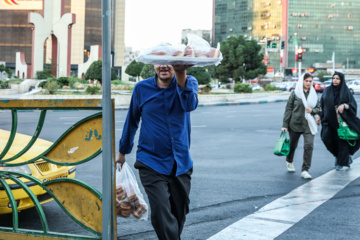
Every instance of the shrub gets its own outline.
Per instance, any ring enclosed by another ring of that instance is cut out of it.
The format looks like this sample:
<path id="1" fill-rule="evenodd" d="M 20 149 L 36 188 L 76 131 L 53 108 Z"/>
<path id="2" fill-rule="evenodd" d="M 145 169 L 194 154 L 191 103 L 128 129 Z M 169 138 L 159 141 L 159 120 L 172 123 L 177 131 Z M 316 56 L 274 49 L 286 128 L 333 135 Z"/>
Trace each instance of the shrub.
<path id="1" fill-rule="evenodd" d="M 9 88 L 9 83 L 6 81 L 0 81 L 0 89 L 5 89 Z"/>
<path id="2" fill-rule="evenodd" d="M 51 69 L 44 69 L 44 71 L 37 71 L 36 74 L 36 78 L 39 79 L 46 79 L 52 77 L 51 73 Z"/>
<path id="3" fill-rule="evenodd" d="M 91 95 L 98 94 L 100 90 L 100 88 L 96 86 L 88 86 L 86 90 L 86 94 L 87 93 Z"/>
<path id="4" fill-rule="evenodd" d="M 264 91 L 275 91 L 277 89 L 276 86 L 270 84 L 266 84 L 264 89 L 266 90 Z"/>
<path id="5" fill-rule="evenodd" d="M 110 84 L 118 85 L 123 83 L 119 80 L 114 80 L 110 82 L 112 83 Z"/>
<path id="6" fill-rule="evenodd" d="M 39 83 L 38 86 L 39 87 L 45 89 L 46 85 L 48 82 L 49 81 L 43 81 Z"/>
<path id="7" fill-rule="evenodd" d="M 236 84 L 235 84 L 234 88 L 234 92 L 237 93 L 252 93 L 252 89 L 249 84 L 246 84 L 238 83 Z"/>
<path id="8" fill-rule="evenodd" d="M 58 90 L 59 86 L 55 81 L 48 81 L 45 86 L 45 88 L 51 96 L 53 94 Z"/>

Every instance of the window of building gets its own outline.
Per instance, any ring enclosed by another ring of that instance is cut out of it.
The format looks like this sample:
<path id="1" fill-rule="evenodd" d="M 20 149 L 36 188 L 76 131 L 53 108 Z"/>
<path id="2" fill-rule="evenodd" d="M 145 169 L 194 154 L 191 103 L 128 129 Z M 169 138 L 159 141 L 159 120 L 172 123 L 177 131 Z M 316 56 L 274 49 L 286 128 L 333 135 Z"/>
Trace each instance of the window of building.
<path id="1" fill-rule="evenodd" d="M 297 13 L 293 13 L 290 15 L 296 17 L 297 15 Z"/>
<path id="2" fill-rule="evenodd" d="M 348 30 L 351 31 L 353 30 L 353 26 L 348 26 Z"/>
<path id="3" fill-rule="evenodd" d="M 306 41 L 306 36 L 302 37 L 301 36 L 301 40 Z"/>
<path id="4" fill-rule="evenodd" d="M 297 24 L 297 28 L 302 28 L 302 24 Z"/>
<path id="5" fill-rule="evenodd" d="M 333 3 L 331 4 L 330 5 L 331 8 L 335 7 L 335 4 Z"/>
<path id="6" fill-rule="evenodd" d="M 349 12 L 348 17 L 349 18 L 353 17 L 352 16 Z"/>

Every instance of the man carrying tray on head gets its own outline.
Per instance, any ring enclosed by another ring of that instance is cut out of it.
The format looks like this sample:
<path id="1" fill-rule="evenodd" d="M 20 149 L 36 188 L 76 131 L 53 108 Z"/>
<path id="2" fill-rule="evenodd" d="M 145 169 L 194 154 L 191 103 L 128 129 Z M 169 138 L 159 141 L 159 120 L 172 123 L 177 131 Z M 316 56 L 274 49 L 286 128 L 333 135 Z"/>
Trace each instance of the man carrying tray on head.
<path id="1" fill-rule="evenodd" d="M 121 164 L 125 162 L 125 155 L 131 152 L 134 142 L 134 137 L 138 127 L 140 119 L 142 120 L 136 157 L 135 168 L 139 169 L 140 178 L 148 197 L 151 210 L 151 221 L 159 240 L 179 240 L 186 219 L 186 215 L 189 211 L 189 197 L 193 162 L 190 155 L 190 112 L 196 109 L 198 102 L 198 82 L 194 77 L 186 75 L 186 70 L 192 65 L 155 65 L 156 76 L 137 83 L 134 88 L 130 105 L 124 126 L 119 146 L 119 154 L 115 160 Z"/>

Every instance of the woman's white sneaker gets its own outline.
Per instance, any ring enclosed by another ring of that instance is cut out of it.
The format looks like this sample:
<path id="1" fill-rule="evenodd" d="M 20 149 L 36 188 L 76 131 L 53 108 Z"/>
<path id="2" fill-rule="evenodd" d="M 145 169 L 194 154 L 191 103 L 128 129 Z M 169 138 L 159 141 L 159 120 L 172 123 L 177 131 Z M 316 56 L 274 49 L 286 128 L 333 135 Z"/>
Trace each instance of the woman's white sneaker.
<path id="1" fill-rule="evenodd" d="M 312 179 L 312 176 L 307 172 L 309 171 L 302 171 L 301 176 L 302 178 L 307 179 Z"/>
<path id="2" fill-rule="evenodd" d="M 287 164 L 287 168 L 288 172 L 295 172 L 295 169 L 293 163 L 286 162 Z"/>

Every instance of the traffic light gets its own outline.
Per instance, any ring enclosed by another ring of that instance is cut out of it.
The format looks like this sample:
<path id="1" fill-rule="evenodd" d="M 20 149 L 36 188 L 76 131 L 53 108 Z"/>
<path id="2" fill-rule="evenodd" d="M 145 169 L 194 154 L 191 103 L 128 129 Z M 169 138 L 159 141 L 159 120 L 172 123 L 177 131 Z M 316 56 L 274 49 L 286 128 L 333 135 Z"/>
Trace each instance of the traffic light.
<path id="1" fill-rule="evenodd" d="M 285 42 L 283 40 L 281 43 L 281 49 L 285 49 Z"/>
<path id="2" fill-rule="evenodd" d="M 270 48 L 271 42 L 270 40 L 267 40 L 267 48 Z"/>
<path id="3" fill-rule="evenodd" d="M 277 43 L 272 43 L 272 48 L 276 48 L 277 47 Z"/>
<path id="4" fill-rule="evenodd" d="M 298 62 L 301 62 L 302 61 L 303 51 L 304 51 L 301 47 L 297 49 L 297 58 Z"/>

